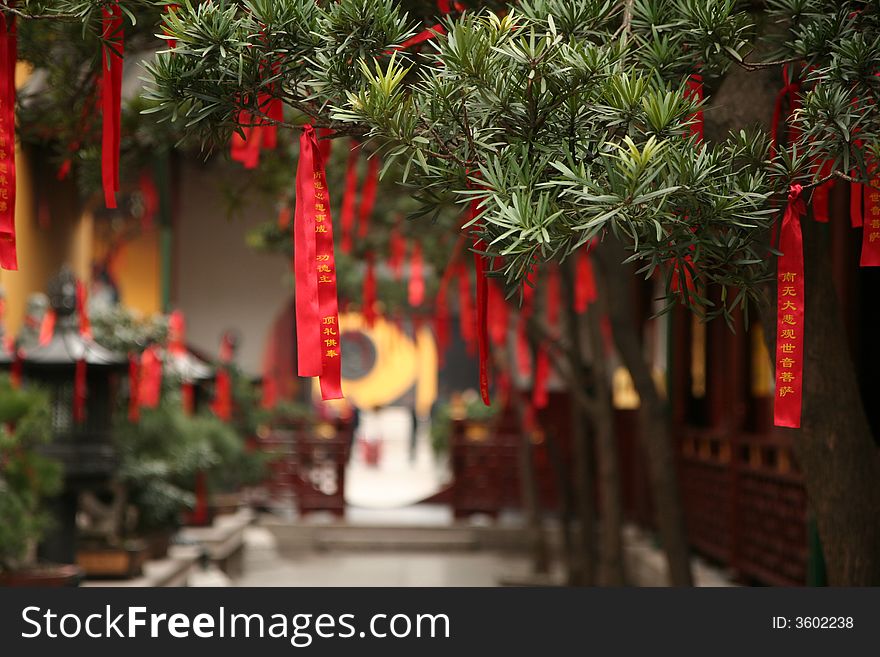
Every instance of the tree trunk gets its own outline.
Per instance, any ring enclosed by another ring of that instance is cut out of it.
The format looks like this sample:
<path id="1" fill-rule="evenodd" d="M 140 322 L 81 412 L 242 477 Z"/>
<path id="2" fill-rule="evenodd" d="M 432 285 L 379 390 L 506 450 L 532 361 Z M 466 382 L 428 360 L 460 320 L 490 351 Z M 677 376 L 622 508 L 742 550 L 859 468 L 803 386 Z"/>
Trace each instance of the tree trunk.
<path id="1" fill-rule="evenodd" d="M 582 579 L 583 565 L 573 533 L 574 516 L 573 512 L 574 502 L 574 492 L 571 478 L 558 442 L 561 436 L 544 434 L 550 460 L 555 474 L 560 495 L 560 519 L 562 534 L 564 562 L 567 585 L 572 586 L 582 586 Z"/>
<path id="2" fill-rule="evenodd" d="M 525 431 L 520 431 L 519 452 L 519 471 L 523 506 L 526 517 L 526 528 L 530 552 L 532 559 L 532 568 L 534 574 L 547 574 L 549 570 L 549 559 L 548 548 L 544 531 L 533 458 L 531 436 Z"/>
<path id="3" fill-rule="evenodd" d="M 625 580 L 624 573 L 622 531 L 622 507 L 618 453 L 614 432 L 611 398 L 604 352 L 601 348 L 601 339 L 598 335 L 598 321 L 592 308 L 589 314 L 589 328 L 592 362 L 593 405 L 585 410 L 574 396 L 572 402 L 572 438 L 580 469 L 584 469 L 588 476 L 579 476 L 579 489 L 581 493 L 582 525 L 587 526 L 587 515 L 593 520 L 592 465 L 593 446 L 585 421 L 587 414 L 592 421 L 598 466 L 599 508 L 599 548 L 598 585 L 603 586 L 622 586 Z M 575 280 L 572 260 L 569 267 L 563 268 L 561 278 L 564 287 L 567 337 L 571 354 L 570 365 L 574 385 L 586 391 L 588 382 L 585 372 L 585 360 L 581 337 L 581 325 L 574 307 Z M 592 532 L 586 535 L 584 548 L 594 562 Z"/>
<path id="4" fill-rule="evenodd" d="M 795 453 L 803 472 L 809 500 L 816 518 L 827 566 L 829 584 L 837 586 L 880 586 L 880 455 L 866 417 L 833 282 L 828 241 L 822 234 L 822 227 L 814 221 L 803 221 L 804 241 L 806 313 L 802 428 L 794 438 Z M 771 354 L 775 354 L 775 303 L 762 308 L 765 330 Z"/>
<path id="5" fill-rule="evenodd" d="M 621 244 L 613 238 L 607 240 L 595 251 L 607 292 L 608 312 L 616 347 L 640 397 L 641 428 L 639 438 L 647 462 L 655 509 L 655 517 L 667 562 L 670 584 L 674 586 L 693 586 L 693 581 L 690 563 L 690 554 L 685 532 L 684 517 L 676 473 L 675 452 L 665 405 L 658 392 L 649 366 L 644 357 L 642 342 L 633 307 L 630 285 L 635 275 L 631 264 L 622 264 L 627 255 Z"/>

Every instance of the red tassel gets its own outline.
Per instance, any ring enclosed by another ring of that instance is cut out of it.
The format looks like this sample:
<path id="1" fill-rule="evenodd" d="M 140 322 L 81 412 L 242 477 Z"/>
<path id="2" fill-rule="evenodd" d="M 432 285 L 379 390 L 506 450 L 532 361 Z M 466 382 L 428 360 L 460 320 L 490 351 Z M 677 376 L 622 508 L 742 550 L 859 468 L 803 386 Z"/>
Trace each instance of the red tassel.
<path id="1" fill-rule="evenodd" d="M 446 34 L 446 30 L 443 25 L 438 23 L 438 24 L 424 30 L 416 35 L 405 41 L 401 44 L 390 49 L 386 54 L 390 54 L 396 50 L 404 50 L 428 40 L 432 39 L 439 35 L 442 36 Z"/>
<path id="2" fill-rule="evenodd" d="M 803 247 L 800 219 L 806 210 L 801 196 L 801 185 L 792 185 L 782 222 L 777 275 L 777 332 L 776 355 L 776 382 L 774 416 L 776 426 L 801 427 L 802 384 L 804 351 L 805 309 Z"/>
<path id="3" fill-rule="evenodd" d="M 507 334 L 509 315 L 509 310 L 502 291 L 499 286 L 493 282 L 489 282 L 488 287 L 488 304 L 489 336 L 493 344 L 504 345 L 507 341 Z"/>
<path id="4" fill-rule="evenodd" d="M 84 283 L 78 279 L 76 286 L 76 307 L 79 320 L 79 328 L 80 334 L 83 338 L 90 339 L 92 336 L 90 322 L 87 307 L 87 293 Z"/>
<path id="5" fill-rule="evenodd" d="M 702 76 L 699 74 L 693 74 L 688 78 L 686 90 L 686 95 L 698 102 L 702 102 L 704 98 L 704 91 L 702 81 Z M 698 136 L 700 142 L 704 140 L 704 123 L 703 110 L 699 109 L 693 116 L 689 128 L 690 134 Z"/>
<path id="6" fill-rule="evenodd" d="M 261 148 L 264 136 L 263 127 L 258 125 L 248 125 L 255 122 L 254 117 L 248 112 L 244 110 L 239 112 L 238 123 L 243 126 L 243 136 L 235 131 L 231 138 L 231 147 L 230 156 L 232 160 L 239 162 L 247 169 L 254 169 L 259 165 Z"/>
<path id="7" fill-rule="evenodd" d="M 158 406 L 161 398 L 162 378 L 162 364 L 155 347 L 151 346 L 142 353 L 139 374 L 137 397 L 139 408 L 154 408 Z"/>
<path id="8" fill-rule="evenodd" d="M 290 228 L 291 214 L 289 205 L 285 199 L 282 203 L 279 209 L 278 217 L 277 221 L 279 229 L 286 230 Z"/>
<path id="9" fill-rule="evenodd" d="M 388 260 L 388 265 L 395 280 L 400 280 L 402 276 L 403 262 L 406 255 L 407 243 L 406 239 L 401 235 L 396 225 L 392 230 L 389 242 L 389 246 L 390 252 Z"/>
<path id="10" fill-rule="evenodd" d="M 363 285 L 363 314 L 367 324 L 371 329 L 374 325 L 377 316 L 375 307 L 376 303 L 376 280 L 373 253 L 367 255 L 366 268 L 366 272 Z"/>
<path id="11" fill-rule="evenodd" d="M 358 238 L 363 239 L 367 235 L 371 218 L 374 210 L 376 196 L 378 183 L 379 167 L 379 160 L 377 155 L 368 160 L 368 168 L 361 195 L 359 213 Z"/>
<path id="12" fill-rule="evenodd" d="M 217 417 L 227 422 L 232 418 L 233 403 L 231 375 L 229 369 L 233 356 L 233 345 L 229 335 L 224 335 L 221 343 L 219 356 L 220 366 L 217 372 L 215 384 L 215 395 L 212 405 L 212 410 Z"/>
<path id="13" fill-rule="evenodd" d="M 165 12 L 169 14 L 175 12 L 173 11 L 179 8 L 179 4 L 173 3 L 165 6 Z M 172 49 L 176 47 L 177 43 L 176 39 L 168 39 L 167 42 L 170 48 Z M 168 33 L 163 27 L 163 32 L 167 35 Z"/>
<path id="14" fill-rule="evenodd" d="M 46 345 L 50 343 L 53 338 L 56 320 L 56 314 L 53 309 L 49 309 L 43 317 L 40 328 L 39 341 L 39 345 Z"/>
<path id="15" fill-rule="evenodd" d="M 122 54 L 124 46 L 124 35 L 122 14 L 118 1 L 102 8 L 102 37 L 111 45 L 102 47 L 102 81 L 101 88 L 103 121 L 102 144 L 102 179 L 106 208 L 117 208 L 115 195 L 119 190 L 119 156 L 121 133 L 121 89 L 123 66 Z"/>
<path id="16" fill-rule="evenodd" d="M 417 242 L 413 244 L 410 262 L 410 277 L 408 287 L 408 302 L 411 308 L 416 308 L 421 306 L 424 300 L 425 288 L 423 265 L 423 258 L 421 245 Z"/>
<path id="17" fill-rule="evenodd" d="M 486 407 L 490 405 L 488 363 L 489 351 L 487 314 L 488 310 L 488 281 L 486 275 L 486 265 L 485 256 L 480 252 L 485 250 L 485 246 L 477 234 L 474 244 L 474 260 L 476 284 L 476 325 L 475 329 L 478 345 L 479 383 L 481 398 Z M 477 201 L 472 201 L 470 207 L 472 220 L 479 215 L 479 206 Z"/>
<path id="18" fill-rule="evenodd" d="M 180 310 L 176 310 L 169 315 L 168 328 L 168 349 L 170 353 L 179 355 L 186 352 L 185 337 L 185 319 L 183 314 Z"/>
<path id="19" fill-rule="evenodd" d="M 303 130 L 300 142 L 300 154 L 297 172 L 297 187 L 295 221 L 296 326 L 297 334 L 298 371 L 300 376 L 319 376 L 323 400 L 341 398 L 341 354 L 332 224 L 324 163 L 313 127 L 308 124 Z"/>
<path id="20" fill-rule="evenodd" d="M 84 422 L 86 417 L 87 385 L 87 365 L 85 359 L 81 359 L 76 362 L 74 389 L 73 410 L 73 421 L 78 424 Z"/>
<path id="21" fill-rule="evenodd" d="M 7 270 L 18 270 L 15 222 L 16 190 L 15 138 L 15 104 L 16 100 L 15 73 L 17 58 L 17 32 L 15 16 L 0 11 L 0 268 Z"/>
<path id="22" fill-rule="evenodd" d="M 340 213 L 340 224 L 342 233 L 340 246 L 344 253 L 350 253 L 352 249 L 353 235 L 355 223 L 355 212 L 357 192 L 357 173 L 360 148 L 358 143 L 352 140 L 352 144 L 348 157 L 346 168 L 344 193 Z"/>
<path id="23" fill-rule="evenodd" d="M 580 314 L 584 313 L 588 309 L 589 305 L 597 300 L 597 295 L 594 270 L 592 264 L 588 247 L 580 250 L 577 257 L 576 266 L 575 297 L 574 301 L 575 311 Z"/>

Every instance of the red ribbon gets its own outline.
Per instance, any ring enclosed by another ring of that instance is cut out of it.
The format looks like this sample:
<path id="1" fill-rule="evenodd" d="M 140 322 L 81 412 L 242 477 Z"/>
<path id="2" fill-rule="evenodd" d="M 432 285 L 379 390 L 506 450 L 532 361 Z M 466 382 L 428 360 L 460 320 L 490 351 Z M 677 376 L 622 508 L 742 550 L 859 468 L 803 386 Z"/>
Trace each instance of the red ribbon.
<path id="1" fill-rule="evenodd" d="M 438 24 L 424 30 L 416 35 L 405 41 L 401 44 L 390 49 L 386 54 L 389 54 L 395 50 L 404 50 L 423 42 L 434 38 L 438 35 L 446 35 L 446 30 L 443 25 L 438 23 Z"/>
<path id="2" fill-rule="evenodd" d="M 102 179 L 106 208 L 117 208 L 115 194 L 119 191 L 119 169 L 121 126 L 121 89 L 123 66 L 122 54 L 124 45 L 124 36 L 122 12 L 118 2 L 102 7 L 102 38 L 110 44 L 102 47 L 102 72 L 101 95 L 103 121 L 102 142 Z"/>
<path id="3" fill-rule="evenodd" d="M 87 292 L 84 283 L 78 279 L 76 286 L 76 304 L 79 321 L 79 325 L 80 335 L 84 338 L 91 339 L 92 335 L 89 317 L 87 307 Z"/>
<path id="4" fill-rule="evenodd" d="M 800 427 L 802 400 L 802 384 L 804 349 L 805 311 L 803 245 L 800 219 L 805 211 L 800 185 L 792 185 L 782 223 L 777 274 L 777 311 L 776 376 L 774 418 L 776 426 Z"/>
<path id="5" fill-rule="evenodd" d="M 325 169 L 314 128 L 307 124 L 301 135 L 297 179 L 294 262 L 296 278 L 296 311 L 298 370 L 299 376 L 319 376 L 323 400 L 341 398 L 341 353 L 332 222 Z"/>
<path id="6" fill-rule="evenodd" d="M 137 399 L 140 408 L 154 408 L 158 406 L 161 397 L 162 377 L 162 363 L 155 346 L 151 346 L 146 349 L 141 356 L 141 360 L 138 383 Z"/>
<path id="7" fill-rule="evenodd" d="M 377 155 L 368 160 L 368 168 L 361 195 L 361 200 L 359 210 L 358 238 L 363 239 L 367 235 L 371 218 L 374 210 L 378 183 L 379 167 L 379 160 Z"/>
<path id="8" fill-rule="evenodd" d="M 183 314 L 180 310 L 176 310 L 169 315 L 168 328 L 168 349 L 172 354 L 179 355 L 186 352 L 185 337 L 185 319 Z"/>
<path id="9" fill-rule="evenodd" d="M 226 422 L 231 419 L 233 406 L 231 375 L 229 369 L 233 356 L 233 345 L 229 335 L 224 335 L 221 344 L 219 356 L 220 366 L 217 372 L 215 383 L 215 394 L 211 408 L 215 415 Z"/>
<path id="10" fill-rule="evenodd" d="M 368 326 L 372 328 L 377 317 L 376 310 L 376 305 L 377 289 L 374 258 L 372 253 L 368 253 L 366 263 L 366 271 L 363 284 L 363 312 L 364 318 Z"/>
<path id="11" fill-rule="evenodd" d="M 880 266 L 880 188 L 880 176 L 873 180 L 872 185 L 864 185 L 864 223 L 860 266 Z"/>
<path id="12" fill-rule="evenodd" d="M 360 151 L 360 145 L 352 139 L 352 144 L 347 160 L 344 192 L 340 214 L 340 224 L 342 233 L 341 240 L 341 248 L 344 253 L 350 253 L 352 249 L 352 244 L 355 221 L 355 212 L 357 196 L 358 162 Z"/>
<path id="13" fill-rule="evenodd" d="M 239 162 L 247 169 L 254 169 L 259 165 L 260 151 L 264 136 L 264 126 L 254 125 L 248 125 L 254 122 L 254 118 L 248 111 L 240 110 L 237 121 L 241 125 L 243 134 L 234 132 L 231 138 L 230 151 L 230 156 L 232 160 Z"/>
<path id="14" fill-rule="evenodd" d="M 403 263 L 406 254 L 407 244 L 406 239 L 400 234 L 398 226 L 396 224 L 392 229 L 389 241 L 389 252 L 388 265 L 395 280 L 400 280 L 402 275 Z"/>
<path id="15" fill-rule="evenodd" d="M 584 248 L 579 251 L 576 263 L 576 278 L 574 294 L 575 294 L 574 304 L 576 312 L 580 314 L 585 313 L 589 305 L 597 300 L 597 293 L 595 281 L 595 275 L 590 255 L 590 248 Z"/>
<path id="16" fill-rule="evenodd" d="M 698 102 L 702 102 L 704 98 L 704 90 L 702 82 L 702 76 L 699 74 L 693 74 L 688 78 L 685 95 L 693 99 Z M 701 109 L 693 114 L 692 121 L 689 126 L 689 131 L 691 135 L 697 135 L 701 142 L 704 137 L 704 121 L 703 110 Z"/>
<path id="17" fill-rule="evenodd" d="M 165 10 L 166 14 L 171 14 L 175 10 L 179 8 L 179 4 L 174 3 L 172 4 L 166 5 Z M 168 39 L 167 42 L 170 48 L 175 48 L 178 42 L 174 39 Z M 163 31 L 166 35 L 168 34 L 167 30 L 163 26 Z"/>
<path id="18" fill-rule="evenodd" d="M 15 16 L 0 12 L 0 268 L 7 270 L 18 270 L 15 223 L 16 185 L 15 150 L 15 71 L 17 59 L 17 31 Z"/>
<path id="19" fill-rule="evenodd" d="M 488 306 L 489 336 L 492 342 L 496 344 L 503 345 L 507 343 L 507 334 L 509 315 L 509 309 L 502 290 L 499 285 L 490 281 L 488 287 Z"/>
<path id="20" fill-rule="evenodd" d="M 486 257 L 480 252 L 486 249 L 480 237 L 475 232 L 474 251 L 474 262 L 476 282 L 476 331 L 478 345 L 479 379 L 481 398 L 485 405 L 490 406 L 488 365 L 489 349 L 487 313 L 488 313 L 488 281 L 486 275 Z M 474 219 L 480 214 L 478 201 L 471 201 L 471 218 Z"/>
<path id="21" fill-rule="evenodd" d="M 421 306 L 424 300 L 425 289 L 423 255 L 420 243 L 416 242 L 413 244 L 410 261 L 410 276 L 408 284 L 408 303 L 413 308 Z"/>
<path id="22" fill-rule="evenodd" d="M 140 385 L 140 363 L 137 355 L 133 353 L 129 355 L 129 371 L 128 375 L 129 381 L 129 395 L 128 418 L 130 422 L 138 422 L 140 418 L 139 389 Z"/>
<path id="23" fill-rule="evenodd" d="M 54 332 L 56 320 L 56 314 L 53 309 L 49 309 L 44 316 L 41 323 L 39 337 L 39 345 L 45 345 L 51 342 Z"/>

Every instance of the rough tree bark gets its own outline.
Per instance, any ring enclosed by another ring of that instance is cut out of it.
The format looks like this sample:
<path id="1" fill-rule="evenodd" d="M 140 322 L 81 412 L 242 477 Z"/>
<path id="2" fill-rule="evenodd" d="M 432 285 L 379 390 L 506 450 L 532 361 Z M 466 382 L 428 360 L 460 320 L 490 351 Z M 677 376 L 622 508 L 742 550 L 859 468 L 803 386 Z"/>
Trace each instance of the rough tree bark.
<path id="1" fill-rule="evenodd" d="M 677 479 L 674 447 L 665 405 L 658 392 L 649 366 L 644 357 L 642 343 L 634 312 L 630 284 L 635 275 L 632 264 L 621 264 L 626 258 L 626 252 L 620 243 L 613 238 L 606 240 L 595 252 L 607 293 L 609 318 L 616 346 L 623 362 L 629 371 L 640 398 L 641 429 L 639 439 L 647 461 L 655 508 L 655 516 L 660 537 L 666 556 L 670 584 L 674 586 L 693 586 L 693 580 L 690 563 L 690 552 L 686 538 L 683 509 Z"/>

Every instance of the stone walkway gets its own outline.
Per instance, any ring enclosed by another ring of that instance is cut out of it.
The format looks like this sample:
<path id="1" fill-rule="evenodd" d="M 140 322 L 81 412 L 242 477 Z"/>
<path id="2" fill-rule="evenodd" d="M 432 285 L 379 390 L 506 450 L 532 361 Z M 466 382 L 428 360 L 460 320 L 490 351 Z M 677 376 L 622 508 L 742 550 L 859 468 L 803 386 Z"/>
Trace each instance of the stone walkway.
<path id="1" fill-rule="evenodd" d="M 252 527 L 247 530 L 244 575 L 233 582 L 238 586 L 333 587 L 355 586 L 360 587 L 388 586 L 413 587 L 497 586 L 500 580 L 523 578 L 529 571 L 528 560 L 519 556 L 482 551 L 433 552 L 429 551 L 405 552 L 390 551 L 324 552 L 307 551 L 300 554 L 280 556 L 272 533 L 265 528 Z"/>

